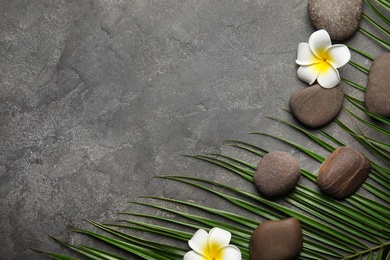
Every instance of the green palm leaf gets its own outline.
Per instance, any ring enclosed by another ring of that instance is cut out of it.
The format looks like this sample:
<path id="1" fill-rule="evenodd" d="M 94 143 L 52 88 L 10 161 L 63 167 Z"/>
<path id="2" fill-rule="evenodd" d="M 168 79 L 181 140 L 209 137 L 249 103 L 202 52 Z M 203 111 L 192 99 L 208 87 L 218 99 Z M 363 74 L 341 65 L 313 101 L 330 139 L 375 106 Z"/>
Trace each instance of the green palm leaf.
<path id="1" fill-rule="evenodd" d="M 159 176 L 164 180 L 177 182 L 182 185 L 188 185 L 212 196 L 226 201 L 240 213 L 208 206 L 195 202 L 163 197 L 144 196 L 139 199 L 153 201 L 149 203 L 137 201 L 132 203 L 156 212 L 147 214 L 140 212 L 120 212 L 114 222 L 105 224 L 90 220 L 87 222 L 99 230 L 95 232 L 83 229 L 75 229 L 74 231 L 138 257 L 151 260 L 181 259 L 189 249 L 187 242 L 198 229 L 209 230 L 214 227 L 220 227 L 232 233 L 232 243 L 239 247 L 242 253 L 243 259 L 249 259 L 249 242 L 253 231 L 262 221 L 277 220 L 293 216 L 301 222 L 304 238 L 303 249 L 298 259 L 390 259 L 390 196 L 389 192 L 390 180 L 390 143 L 374 138 L 370 134 L 375 133 L 387 138 L 390 134 L 389 128 L 390 120 L 375 114 L 365 108 L 364 101 L 345 94 L 348 105 L 357 109 L 361 116 L 345 105 L 343 112 L 370 131 L 365 133 L 359 127 L 351 128 L 339 119 L 333 120 L 337 125 L 360 145 L 366 148 L 372 168 L 367 182 L 362 185 L 362 189 L 369 194 L 369 198 L 357 193 L 342 201 L 334 200 L 307 185 L 298 184 L 293 192 L 278 200 L 270 200 L 254 192 L 229 186 L 215 181 L 187 176 Z M 209 163 L 230 173 L 237 179 L 252 184 L 256 167 L 253 163 L 225 154 L 200 154 L 187 157 Z M 385 27 L 390 25 L 390 21 L 385 14 L 370 1 L 366 0 L 365 4 L 374 12 L 375 17 L 363 14 L 364 21 L 382 35 L 378 36 L 366 29 L 360 27 L 359 32 L 367 36 L 374 42 L 390 50 L 390 31 Z M 288 126 L 291 130 L 302 134 L 327 153 L 332 152 L 338 147 L 345 145 L 346 141 L 340 140 L 324 130 L 313 131 L 285 120 L 269 117 L 276 122 Z M 89 259 L 122 260 L 126 258 L 86 245 L 73 245 L 53 237 L 55 241 Z M 260 137 L 267 136 L 291 146 L 319 163 L 324 162 L 325 157 L 292 140 L 269 133 L 251 133 Z M 269 150 L 240 140 L 228 140 L 227 145 L 260 158 L 267 154 Z M 302 179 L 315 186 L 317 180 L 316 175 L 305 169 L 301 168 Z M 59 260 L 75 260 L 76 258 L 33 249 L 35 251 Z M 366 87 L 343 77 L 343 82 L 364 93 Z M 375 57 L 352 46 L 347 46 L 355 53 L 372 61 Z M 132 235 L 133 231 L 149 233 L 156 237 L 156 241 Z M 349 64 L 361 72 L 368 75 L 370 70 L 351 60 Z M 195 209 L 198 214 L 188 213 L 178 210 L 177 206 Z M 376 0 L 378 4 L 386 9 L 390 9 L 389 0 Z M 179 246 L 160 242 L 161 237 L 165 239 L 171 239 L 177 242 Z M 166 212 L 178 218 L 167 218 L 160 216 L 157 212 Z M 364 116 L 370 117 L 384 125 L 380 126 L 375 122 L 367 120 Z M 167 202 L 173 207 L 166 207 Z M 374 20 L 378 17 L 382 22 Z"/>

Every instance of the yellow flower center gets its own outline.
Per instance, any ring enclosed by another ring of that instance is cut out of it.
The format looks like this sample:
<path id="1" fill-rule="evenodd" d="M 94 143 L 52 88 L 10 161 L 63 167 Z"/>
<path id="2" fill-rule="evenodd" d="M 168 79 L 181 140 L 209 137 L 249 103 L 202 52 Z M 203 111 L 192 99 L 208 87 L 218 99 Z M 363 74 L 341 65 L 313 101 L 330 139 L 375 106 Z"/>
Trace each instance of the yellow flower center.
<path id="1" fill-rule="evenodd" d="M 322 72 L 327 72 L 332 67 L 330 62 L 329 64 L 329 61 L 331 61 L 331 57 L 324 51 L 317 51 L 317 55 L 321 56 L 319 57 L 321 58 L 315 57 L 318 59 L 314 60 L 313 61 L 313 66 L 311 67 L 313 71 L 313 73 L 318 74 Z"/>
<path id="2" fill-rule="evenodd" d="M 216 260 L 221 259 L 222 255 L 222 250 L 220 250 L 221 246 L 219 243 L 217 243 L 210 241 L 204 248 L 202 251 L 202 255 L 208 260 Z"/>

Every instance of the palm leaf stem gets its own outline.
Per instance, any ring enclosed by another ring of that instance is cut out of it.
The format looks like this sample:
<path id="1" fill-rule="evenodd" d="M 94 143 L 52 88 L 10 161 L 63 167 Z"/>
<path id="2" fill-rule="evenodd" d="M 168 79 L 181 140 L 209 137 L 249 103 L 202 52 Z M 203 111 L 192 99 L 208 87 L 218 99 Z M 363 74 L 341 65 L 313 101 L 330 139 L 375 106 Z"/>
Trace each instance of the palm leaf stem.
<path id="1" fill-rule="evenodd" d="M 360 256 L 367 254 L 370 254 L 368 253 L 378 251 L 380 250 L 387 246 L 390 246 L 390 241 L 388 241 L 384 243 L 376 246 L 374 246 L 368 249 L 358 252 L 347 257 L 342 259 L 353 259 Z"/>

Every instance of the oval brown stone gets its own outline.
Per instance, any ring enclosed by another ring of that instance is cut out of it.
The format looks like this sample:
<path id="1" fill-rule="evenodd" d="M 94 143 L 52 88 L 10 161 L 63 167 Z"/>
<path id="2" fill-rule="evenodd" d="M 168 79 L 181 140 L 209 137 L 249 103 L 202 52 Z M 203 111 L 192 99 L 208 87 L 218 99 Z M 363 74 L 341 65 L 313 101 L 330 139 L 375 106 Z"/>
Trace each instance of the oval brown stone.
<path id="1" fill-rule="evenodd" d="M 294 93 L 291 97 L 289 101 L 290 110 L 296 119 L 306 126 L 312 128 L 317 128 L 325 125 L 331 121 L 337 116 L 341 109 L 343 104 L 344 96 L 341 85 L 340 84 L 331 89 L 326 89 L 317 84 L 306 88 L 305 88 Z"/>
<path id="2" fill-rule="evenodd" d="M 329 156 L 321 166 L 318 173 L 317 183 L 322 192 L 336 199 L 343 199 L 355 193 L 366 179 L 371 168 L 370 164 L 367 158 L 352 148 L 344 146 L 337 149 L 332 153 Z"/>
<path id="3" fill-rule="evenodd" d="M 371 66 L 366 89 L 365 96 L 365 105 L 368 110 L 384 117 L 390 118 L 390 53 L 384 53 L 378 57 L 374 60 Z"/>
<path id="4" fill-rule="evenodd" d="M 312 22 L 313 26 L 317 29 L 325 29 L 333 40 L 344 40 L 349 38 L 357 31 L 359 24 L 361 20 L 362 12 L 362 0 L 309 0 L 308 5 L 308 11 L 309 17 Z"/>
<path id="5" fill-rule="evenodd" d="M 267 259 L 284 260 L 294 259 L 299 255 L 303 245 L 303 239 L 301 226 L 298 220 L 294 218 L 287 218 L 289 219 L 268 221 L 264 222 L 257 227 L 251 237 L 250 242 L 250 259 L 253 260 Z"/>
<path id="6" fill-rule="evenodd" d="M 269 153 L 262 158 L 259 163 L 255 171 L 254 179 L 254 183 L 258 191 L 264 195 L 270 197 L 280 196 L 284 195 L 293 190 L 295 186 L 298 182 L 300 177 L 300 167 L 298 162 L 291 154 L 284 152 L 278 151 L 274 151 Z"/>

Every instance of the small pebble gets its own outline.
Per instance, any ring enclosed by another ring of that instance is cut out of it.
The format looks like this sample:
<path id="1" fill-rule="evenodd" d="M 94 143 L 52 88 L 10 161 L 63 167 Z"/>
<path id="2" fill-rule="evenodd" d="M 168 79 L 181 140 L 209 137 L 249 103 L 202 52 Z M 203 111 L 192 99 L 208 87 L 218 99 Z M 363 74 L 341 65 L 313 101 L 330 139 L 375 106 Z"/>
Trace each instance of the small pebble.
<path id="1" fill-rule="evenodd" d="M 260 161 L 256 169 L 254 177 L 254 183 L 258 191 L 262 194 L 266 196 L 271 197 L 281 196 L 286 194 L 293 190 L 295 186 L 298 182 L 300 177 L 300 167 L 298 161 L 290 154 L 285 152 L 275 151 L 276 152 L 271 152 L 264 156 Z"/>
<path id="2" fill-rule="evenodd" d="M 340 84 L 331 89 L 326 89 L 317 84 L 306 88 L 305 88 L 294 93 L 289 100 L 290 109 L 296 119 L 306 126 L 312 128 L 317 128 L 325 125 L 331 121 L 337 116 L 341 109 L 343 104 L 344 96 L 341 85 Z"/>
<path id="3" fill-rule="evenodd" d="M 368 110 L 384 117 L 390 118 L 390 52 L 382 54 L 374 60 L 371 66 L 366 89 L 365 96 L 365 103 Z"/>
<path id="4" fill-rule="evenodd" d="M 328 32 L 332 40 L 336 40 L 341 41 L 349 38 L 357 31 L 359 24 L 361 20 L 362 12 L 362 0 L 309 0 L 308 5 L 308 11 L 309 17 L 313 25 L 317 30 L 324 29 Z"/>
<path id="5" fill-rule="evenodd" d="M 294 218 L 287 218 L 289 219 L 268 221 L 264 222 L 257 227 L 251 237 L 250 242 L 250 259 L 253 260 L 284 260 L 295 259 L 299 255 L 303 245 L 303 239 L 301 226 L 298 220 Z"/>
<path id="6" fill-rule="evenodd" d="M 343 199 L 355 193 L 367 178 L 371 168 L 368 159 L 352 148 L 344 146 L 337 149 L 332 153 L 329 156 L 321 166 L 318 173 L 317 183 L 322 192 L 336 199 Z"/>

